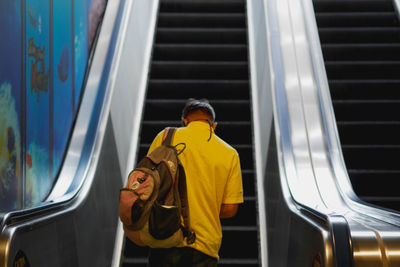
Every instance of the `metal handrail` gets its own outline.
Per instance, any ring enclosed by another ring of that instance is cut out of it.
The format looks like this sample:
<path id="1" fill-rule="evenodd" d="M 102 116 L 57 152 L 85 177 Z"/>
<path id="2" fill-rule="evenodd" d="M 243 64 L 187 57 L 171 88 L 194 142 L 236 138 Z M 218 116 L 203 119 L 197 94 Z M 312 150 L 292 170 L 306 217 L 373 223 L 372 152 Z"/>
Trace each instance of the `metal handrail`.
<path id="1" fill-rule="evenodd" d="M 354 192 L 343 156 L 342 149 L 340 144 L 339 135 L 332 103 L 326 71 L 316 23 L 315 15 L 312 0 L 302 0 L 305 22 L 307 26 L 307 36 L 310 46 L 310 53 L 312 60 L 313 68 L 320 105 L 322 125 L 324 130 L 325 142 L 327 147 L 330 166 L 333 171 L 337 187 L 347 209 L 350 209 L 356 212 L 367 215 L 376 219 L 390 223 L 396 226 L 400 226 L 400 214 L 396 212 L 379 208 L 360 200 Z M 400 0 L 393 0 L 396 2 L 400 2 Z"/>
<path id="2" fill-rule="evenodd" d="M 395 9 L 397 17 L 400 18 L 400 0 L 391 0 L 393 1 L 393 5 Z"/>
<path id="3" fill-rule="evenodd" d="M 284 170 L 290 193 L 294 201 L 303 205 L 311 208 L 321 213 L 328 213 L 326 205 L 321 199 L 318 193 L 318 190 L 313 180 L 300 181 L 296 167 L 296 157 L 294 150 L 294 146 L 292 142 L 292 133 L 299 135 L 298 139 L 303 138 L 307 138 L 306 134 L 304 112 L 301 100 L 295 101 L 288 99 L 288 93 L 289 89 L 286 86 L 285 81 L 289 82 L 297 76 L 289 77 L 288 71 L 284 69 L 285 61 L 281 58 L 283 54 L 280 41 L 292 49 L 290 42 L 286 40 L 282 41 L 282 38 L 291 38 L 286 36 L 281 36 L 286 34 L 279 27 L 277 13 L 289 6 L 284 6 L 286 1 L 269 1 L 268 11 L 269 11 L 270 26 L 276 38 L 272 38 L 271 42 L 275 82 L 275 86 L 273 99 L 274 101 L 276 129 L 280 130 L 279 134 L 282 157 L 284 166 Z M 304 157 L 304 162 L 306 162 L 308 171 L 312 168 L 309 157 Z M 299 88 L 293 85 L 290 94 L 299 94 Z M 306 186 L 310 189 L 304 194 L 304 188 L 299 184 L 307 182 Z M 301 149 L 308 149 L 308 143 L 301 143 Z M 290 125 L 291 120 L 296 122 L 296 125 Z M 293 104 L 298 106 L 289 106 L 289 100 Z M 291 113 L 289 108 L 297 111 Z M 293 129 L 293 126 L 299 126 L 300 128 Z M 290 63 L 296 66 L 295 62 Z M 296 115 L 296 118 L 289 116 Z M 297 140 L 301 142 L 306 140 Z M 284 23 L 291 23 L 286 21 Z M 294 73 L 296 70 L 292 70 Z"/>
<path id="4" fill-rule="evenodd" d="M 309 180 L 307 184 L 311 186 L 310 190 L 305 190 L 305 188 L 301 188 L 300 183 L 296 183 L 296 179 L 299 180 L 298 169 L 296 166 L 296 157 L 292 140 L 292 136 L 293 132 L 299 130 L 291 128 L 290 120 L 295 120 L 295 118 L 291 118 L 290 108 L 297 109 L 297 125 L 300 125 L 300 131 L 305 131 L 304 138 L 309 138 L 307 130 L 306 111 L 304 108 L 303 98 L 301 96 L 297 107 L 289 107 L 289 100 L 293 106 L 295 101 L 288 99 L 288 92 L 290 93 L 286 83 L 290 83 L 291 78 L 287 72 L 287 66 L 284 61 L 282 51 L 282 46 L 286 45 L 296 54 L 298 48 L 290 47 L 290 43 L 287 39 L 297 37 L 289 36 L 281 36 L 285 34 L 284 25 L 277 25 L 286 23 L 285 21 L 278 21 L 277 12 L 286 11 L 290 13 L 289 3 L 286 2 L 286 7 L 284 1 L 276 1 L 269 1 L 269 7 L 268 5 L 270 24 L 274 37 L 271 41 L 274 70 L 275 80 L 274 99 L 274 109 L 276 129 L 279 129 L 277 136 L 278 149 L 282 155 L 283 175 L 285 176 L 292 200 L 305 215 L 316 218 L 324 225 L 328 228 L 331 240 L 333 255 L 332 259 L 335 266 L 354 266 L 352 240 L 350 234 L 350 229 L 345 217 L 339 214 L 331 214 L 329 204 L 322 197 L 317 181 Z M 309 171 L 315 167 L 310 154 L 303 160 L 307 163 Z M 312 148 L 310 143 L 303 145 L 303 150 L 308 151 Z M 299 88 L 294 88 L 291 93 L 299 94 Z M 292 72 L 301 75 L 298 70 L 293 67 Z M 310 175 L 315 176 L 315 172 L 309 172 Z M 314 194 L 313 198 L 309 198 L 310 194 Z M 292 28 L 288 27 L 288 31 L 293 30 Z M 297 62 L 292 62 L 293 65 L 297 65 Z M 300 79 L 298 76 L 292 79 Z M 300 57 L 298 54 L 293 57 Z M 304 73 L 310 76 L 310 73 Z M 300 190 L 296 191 L 299 186 Z M 281 5 L 279 9 L 277 5 Z"/>

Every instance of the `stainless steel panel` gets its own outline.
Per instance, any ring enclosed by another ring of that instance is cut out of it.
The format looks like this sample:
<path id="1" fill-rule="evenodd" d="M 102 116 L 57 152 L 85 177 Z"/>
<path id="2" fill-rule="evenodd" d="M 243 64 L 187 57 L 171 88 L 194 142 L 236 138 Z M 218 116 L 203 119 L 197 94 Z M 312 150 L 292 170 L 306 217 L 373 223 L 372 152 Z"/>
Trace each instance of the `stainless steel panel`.
<path id="1" fill-rule="evenodd" d="M 345 218 L 349 225 L 355 266 L 400 266 L 398 259 L 400 241 L 399 236 L 399 214 L 369 206 L 359 200 L 352 189 L 343 159 L 338 137 L 320 45 L 311 0 L 269 0 L 267 4 L 273 61 L 273 76 L 275 80 L 273 92 L 275 127 L 280 181 L 283 192 L 283 199 L 286 203 L 295 202 L 292 213 L 297 213 L 296 203 L 307 206 L 326 216 L 339 215 Z M 323 267 L 334 263 L 329 247 L 329 239 L 326 239 L 327 252 L 323 254 Z M 301 250 L 302 246 L 293 246 L 293 250 Z M 280 266 L 289 266 L 288 262 L 280 262 Z M 282 231 L 284 241 L 288 234 Z M 267 184 L 267 199 L 270 191 Z M 276 212 L 282 212 L 278 208 Z"/>

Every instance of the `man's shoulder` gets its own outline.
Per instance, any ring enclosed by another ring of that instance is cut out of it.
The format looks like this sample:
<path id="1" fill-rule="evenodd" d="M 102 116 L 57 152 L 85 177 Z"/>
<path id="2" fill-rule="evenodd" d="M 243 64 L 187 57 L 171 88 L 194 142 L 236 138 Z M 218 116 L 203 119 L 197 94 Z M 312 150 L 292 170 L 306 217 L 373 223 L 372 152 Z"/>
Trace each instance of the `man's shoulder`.
<path id="1" fill-rule="evenodd" d="M 216 140 L 217 145 L 221 147 L 221 149 L 223 149 L 230 153 L 234 154 L 238 154 L 237 150 L 224 140 L 218 136 L 216 135 L 213 136 L 217 139 Z"/>

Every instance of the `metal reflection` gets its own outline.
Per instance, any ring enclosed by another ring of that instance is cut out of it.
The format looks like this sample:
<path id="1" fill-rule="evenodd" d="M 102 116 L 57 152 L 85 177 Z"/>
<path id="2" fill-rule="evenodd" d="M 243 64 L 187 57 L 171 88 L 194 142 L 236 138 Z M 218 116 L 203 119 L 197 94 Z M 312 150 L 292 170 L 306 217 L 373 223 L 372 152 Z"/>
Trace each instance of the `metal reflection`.
<path id="1" fill-rule="evenodd" d="M 274 110 L 278 130 L 277 139 L 280 150 L 282 169 L 284 176 L 283 184 L 287 185 L 290 196 L 296 201 L 328 215 L 337 214 L 343 215 L 349 223 L 355 266 L 375 266 L 388 263 L 392 266 L 400 266 L 399 258 L 400 244 L 399 234 L 400 228 L 400 216 L 396 213 L 382 210 L 366 205 L 357 198 L 353 191 L 343 159 L 330 97 L 329 89 L 311 0 L 274 0 L 269 2 L 271 21 L 275 22 L 270 25 L 272 53 L 275 79 L 274 98 Z M 329 255 L 329 248 L 324 254 Z"/>

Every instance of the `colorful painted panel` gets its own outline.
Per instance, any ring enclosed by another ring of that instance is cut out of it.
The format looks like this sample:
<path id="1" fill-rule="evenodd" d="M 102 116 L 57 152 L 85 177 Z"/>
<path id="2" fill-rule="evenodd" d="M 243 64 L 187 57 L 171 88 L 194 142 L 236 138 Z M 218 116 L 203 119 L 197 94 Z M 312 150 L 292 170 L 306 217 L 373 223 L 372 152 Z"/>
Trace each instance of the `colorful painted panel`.
<path id="1" fill-rule="evenodd" d="M 80 100 L 80 96 L 85 74 L 89 51 L 88 28 L 88 16 L 87 1 L 80 1 L 79 5 L 75 4 L 74 9 L 74 26 L 75 38 L 74 42 L 75 48 L 75 70 L 74 101 L 76 108 L 78 105 Z"/>
<path id="2" fill-rule="evenodd" d="M 49 0 L 31 0 L 26 2 L 26 48 L 27 53 L 26 64 L 26 148 L 25 180 L 25 206 L 29 207 L 41 202 L 49 192 L 53 177 L 50 177 L 51 170 L 50 159 L 52 157 L 50 147 L 50 127 L 49 116 L 52 111 L 50 104 L 50 71 L 49 67 L 50 59 L 50 19 Z"/>
<path id="3" fill-rule="evenodd" d="M 21 5 L 20 1 L 0 1 L 0 35 L 8 37 L 1 40 L 0 45 L 0 144 L 0 213 L 4 211 L 17 209 L 21 207 L 21 196 L 20 192 L 22 183 L 21 176 L 21 109 L 21 88 L 22 76 L 21 72 L 22 64 L 22 58 L 21 47 L 22 43 L 21 34 Z"/>
<path id="4" fill-rule="evenodd" d="M 72 6 L 70 1 L 53 1 L 53 13 L 58 15 L 53 18 L 54 29 L 53 40 L 54 53 L 53 60 L 54 71 L 53 76 L 53 132 L 53 177 L 55 177 L 59 170 L 67 144 L 74 114 L 73 82 L 72 67 L 72 51 L 73 47 L 72 16 Z"/>
<path id="5" fill-rule="evenodd" d="M 95 34 L 105 8 L 105 0 L 14 0 L 12 1 L 0 1 L 0 34 L 7 37 L 0 42 L 0 213 L 37 206 L 45 199 L 57 178 L 65 154 L 80 100 L 88 63 L 89 52 L 94 42 Z"/>

